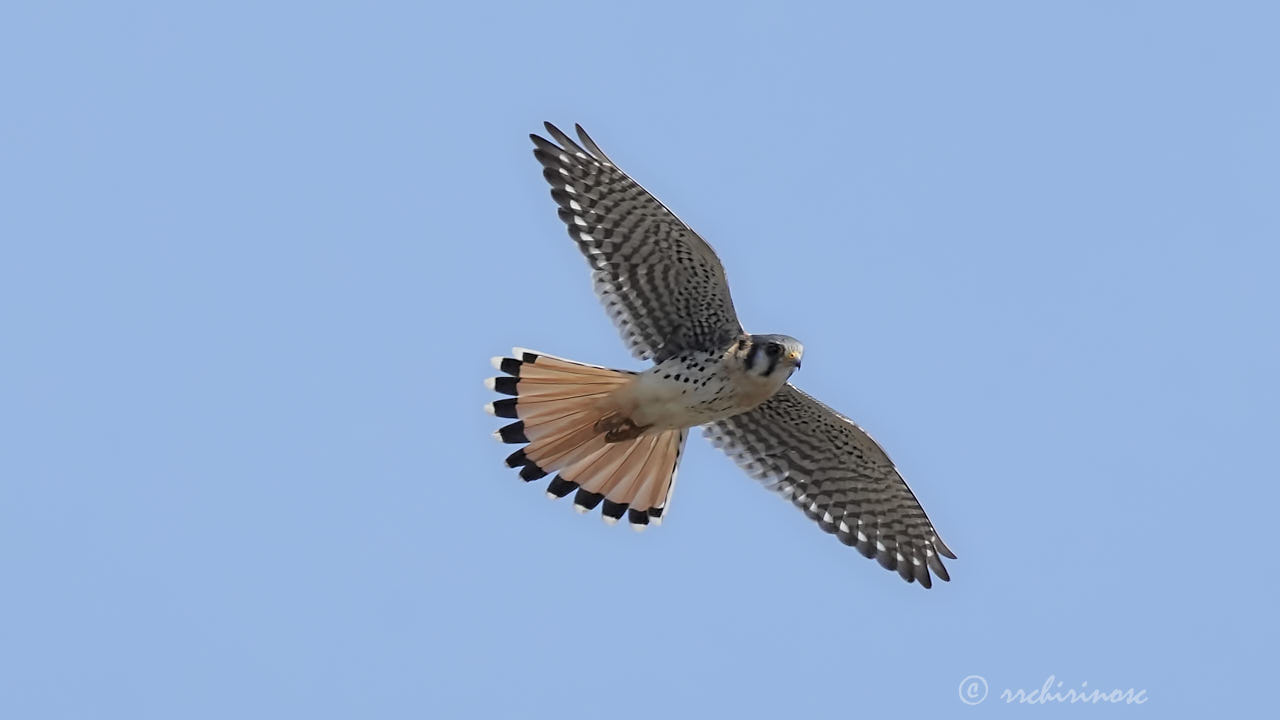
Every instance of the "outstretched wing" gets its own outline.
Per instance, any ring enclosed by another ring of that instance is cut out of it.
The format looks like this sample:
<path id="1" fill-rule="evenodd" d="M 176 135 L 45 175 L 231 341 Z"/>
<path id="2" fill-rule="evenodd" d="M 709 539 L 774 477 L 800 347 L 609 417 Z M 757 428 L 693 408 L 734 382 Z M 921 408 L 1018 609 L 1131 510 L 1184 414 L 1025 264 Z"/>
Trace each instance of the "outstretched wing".
<path id="1" fill-rule="evenodd" d="M 704 434 L 750 475 L 791 500 L 824 529 L 868 557 L 874 557 L 887 569 L 896 570 L 907 582 L 918 581 L 926 588 L 931 586 L 930 569 L 944 582 L 950 578 L 939 556 L 956 557 L 937 535 L 921 506 L 883 449 L 855 423 L 789 384 L 756 409 L 704 426 Z"/>
<path id="2" fill-rule="evenodd" d="M 668 209 L 612 163 L 580 126 L 575 126 L 581 146 L 549 122 L 545 126 L 555 143 L 533 134 L 534 154 L 542 165 L 561 218 L 592 267 L 594 288 L 633 356 L 661 362 L 686 350 L 714 349 L 726 346 L 743 331 L 734 310 L 722 265 L 709 245 Z"/>

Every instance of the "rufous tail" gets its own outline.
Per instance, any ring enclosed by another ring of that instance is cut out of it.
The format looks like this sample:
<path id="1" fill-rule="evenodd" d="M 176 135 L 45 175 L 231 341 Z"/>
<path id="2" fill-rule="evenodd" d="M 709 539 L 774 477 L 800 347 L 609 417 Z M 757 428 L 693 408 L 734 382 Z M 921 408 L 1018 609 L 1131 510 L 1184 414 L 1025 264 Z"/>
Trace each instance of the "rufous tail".
<path id="1" fill-rule="evenodd" d="M 574 509 L 584 513 L 602 504 L 603 519 L 612 524 L 626 515 L 633 528 L 643 530 L 651 521 L 660 524 L 672 490 L 687 431 L 677 430 L 618 434 L 618 420 L 606 398 L 633 380 L 635 373 L 590 365 L 515 347 L 512 358 L 493 358 L 493 366 L 506 375 L 486 380 L 488 388 L 511 397 L 487 404 L 486 409 L 495 416 L 516 420 L 493 433 L 501 442 L 525 445 L 506 459 L 507 466 L 520 469 L 520 478 L 531 482 L 556 471 L 546 490 L 549 497 L 561 498 L 575 490 Z"/>

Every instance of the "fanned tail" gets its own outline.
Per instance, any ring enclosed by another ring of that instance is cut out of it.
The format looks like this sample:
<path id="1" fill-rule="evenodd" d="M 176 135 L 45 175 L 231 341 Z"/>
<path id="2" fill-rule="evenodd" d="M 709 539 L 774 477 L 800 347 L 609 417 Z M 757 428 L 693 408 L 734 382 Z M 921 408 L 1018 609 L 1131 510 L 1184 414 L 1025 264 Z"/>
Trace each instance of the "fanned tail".
<path id="1" fill-rule="evenodd" d="M 486 408 L 493 415 L 516 420 L 494 433 L 501 442 L 525 445 L 507 458 L 507 466 L 520 469 L 520 477 L 528 482 L 557 471 L 547 488 L 548 497 L 561 498 L 575 490 L 574 508 L 584 513 L 600 505 L 605 522 L 616 523 L 625 513 L 634 529 L 642 530 L 652 521 L 659 525 L 668 504 L 687 431 L 675 430 L 643 434 L 612 442 L 606 431 L 616 417 L 607 398 L 632 380 L 634 373 L 595 366 L 517 348 L 509 358 L 493 358 L 493 366 L 507 375 L 486 380 L 488 388 L 512 397 L 489 403 Z"/>

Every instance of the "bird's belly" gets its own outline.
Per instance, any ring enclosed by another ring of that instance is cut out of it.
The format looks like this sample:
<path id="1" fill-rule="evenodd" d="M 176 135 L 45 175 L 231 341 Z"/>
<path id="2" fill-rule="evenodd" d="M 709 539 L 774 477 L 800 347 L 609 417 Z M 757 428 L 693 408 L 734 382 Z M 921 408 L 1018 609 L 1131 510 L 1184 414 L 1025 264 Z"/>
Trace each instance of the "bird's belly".
<path id="1" fill-rule="evenodd" d="M 678 379 L 652 375 L 643 377 L 634 387 L 634 409 L 631 416 L 636 425 L 657 430 L 681 429 L 717 421 L 751 409 L 764 399 L 751 398 L 727 378 L 717 376 L 689 379 L 682 376 Z"/>

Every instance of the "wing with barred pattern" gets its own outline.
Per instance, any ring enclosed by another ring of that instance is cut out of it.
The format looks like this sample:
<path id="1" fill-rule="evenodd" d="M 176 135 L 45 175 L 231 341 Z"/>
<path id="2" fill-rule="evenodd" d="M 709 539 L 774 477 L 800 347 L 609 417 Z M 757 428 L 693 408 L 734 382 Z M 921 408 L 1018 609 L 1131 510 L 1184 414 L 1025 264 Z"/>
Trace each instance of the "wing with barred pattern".
<path id="1" fill-rule="evenodd" d="M 930 570 L 945 582 L 950 578 L 939 556 L 956 557 L 941 540 L 918 501 L 883 449 L 855 423 L 789 384 L 756 409 L 704 426 L 704 434 L 750 475 L 791 500 L 824 529 L 868 557 L 875 557 L 886 569 L 895 570 L 908 582 L 918 581 L 926 588 L 931 586 Z"/>
<path id="2" fill-rule="evenodd" d="M 581 145 L 548 122 L 545 127 L 555 142 L 531 134 L 535 156 L 543 166 L 561 217 L 591 266 L 595 290 L 634 357 L 661 362 L 687 350 L 709 350 L 727 346 L 742 330 L 733 306 L 722 265 L 709 245 L 665 206 L 614 165 L 579 125 L 575 126 Z"/>

